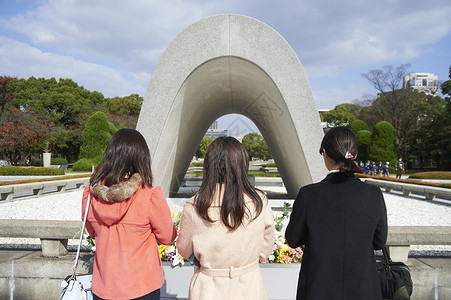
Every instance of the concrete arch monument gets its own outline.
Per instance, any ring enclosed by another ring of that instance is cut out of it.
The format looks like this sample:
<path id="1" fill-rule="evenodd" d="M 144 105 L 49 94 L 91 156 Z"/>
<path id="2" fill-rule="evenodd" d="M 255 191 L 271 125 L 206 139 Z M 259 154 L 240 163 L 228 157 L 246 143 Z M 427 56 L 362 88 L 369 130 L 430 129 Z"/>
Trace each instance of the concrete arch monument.
<path id="1" fill-rule="evenodd" d="M 318 151 L 323 134 L 318 113 L 307 77 L 299 60 L 289 44 L 274 30 L 262 22 L 249 17 L 238 15 L 217 15 L 199 21 L 186 28 L 173 40 L 161 57 L 152 75 L 143 103 L 137 126 L 148 142 L 153 161 L 152 166 L 156 185 L 160 185 L 167 196 L 177 192 L 191 160 L 203 136 L 213 121 L 222 116 L 233 113 L 241 114 L 252 120 L 262 133 L 275 160 L 289 195 L 294 198 L 301 186 L 320 180 L 325 174 L 325 168 Z"/>

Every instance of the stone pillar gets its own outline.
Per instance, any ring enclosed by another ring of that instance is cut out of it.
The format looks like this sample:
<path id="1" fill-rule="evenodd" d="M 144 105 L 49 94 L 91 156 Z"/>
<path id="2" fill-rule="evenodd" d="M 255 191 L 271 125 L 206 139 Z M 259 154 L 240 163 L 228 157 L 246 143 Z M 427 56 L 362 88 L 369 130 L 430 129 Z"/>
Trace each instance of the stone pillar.
<path id="1" fill-rule="evenodd" d="M 49 167 L 51 163 L 51 154 L 50 152 L 46 152 L 44 153 L 43 154 L 43 167 Z"/>

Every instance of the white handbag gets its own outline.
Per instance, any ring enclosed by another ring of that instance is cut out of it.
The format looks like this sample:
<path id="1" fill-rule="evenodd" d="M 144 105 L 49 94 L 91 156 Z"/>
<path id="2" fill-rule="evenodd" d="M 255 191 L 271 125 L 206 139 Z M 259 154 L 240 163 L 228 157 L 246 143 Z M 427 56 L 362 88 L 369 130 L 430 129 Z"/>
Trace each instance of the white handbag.
<path id="1" fill-rule="evenodd" d="M 76 270 L 78 266 L 78 262 L 80 254 L 81 246 L 83 240 L 83 236 L 86 224 L 87 217 L 90 204 L 91 200 L 91 194 L 89 191 L 88 199 L 84 216 L 84 219 L 80 235 L 80 239 L 78 247 L 75 261 L 73 274 L 69 276 L 61 282 L 61 286 L 63 289 L 61 294 L 59 300 L 93 300 L 93 295 L 91 290 L 92 274 L 86 274 L 84 275 L 76 274 Z"/>

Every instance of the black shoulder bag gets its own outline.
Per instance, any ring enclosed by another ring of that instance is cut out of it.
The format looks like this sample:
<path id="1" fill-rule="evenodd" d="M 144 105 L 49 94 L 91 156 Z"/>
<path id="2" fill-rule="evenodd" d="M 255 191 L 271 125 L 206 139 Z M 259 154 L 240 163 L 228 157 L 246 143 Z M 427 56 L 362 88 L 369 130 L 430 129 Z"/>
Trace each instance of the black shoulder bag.
<path id="1" fill-rule="evenodd" d="M 413 286 L 410 273 L 408 266 L 401 262 L 393 262 L 390 257 L 385 246 L 382 250 L 383 254 L 383 260 L 379 262 L 376 262 L 378 273 L 379 273 L 380 283 L 383 299 L 392 300 L 409 300 L 412 293 L 412 288 Z"/>

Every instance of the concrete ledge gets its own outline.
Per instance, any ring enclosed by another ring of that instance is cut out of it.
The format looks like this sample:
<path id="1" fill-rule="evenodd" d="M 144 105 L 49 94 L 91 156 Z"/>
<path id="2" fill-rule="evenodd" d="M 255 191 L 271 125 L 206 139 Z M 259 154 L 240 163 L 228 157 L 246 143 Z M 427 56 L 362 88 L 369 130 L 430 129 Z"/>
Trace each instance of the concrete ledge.
<path id="1" fill-rule="evenodd" d="M 417 192 L 424 193 L 426 200 L 433 200 L 437 195 L 442 196 L 451 197 L 451 189 L 436 187 L 422 185 L 412 184 L 403 183 L 384 180 L 380 180 L 371 178 L 361 178 L 361 180 L 369 184 L 383 188 L 388 192 L 390 192 L 394 189 L 398 189 L 402 191 L 403 195 L 409 196 L 411 192 Z"/>
<path id="2" fill-rule="evenodd" d="M 73 273 L 73 265 L 75 258 L 75 253 L 71 253 L 65 257 L 51 258 L 43 257 L 39 251 L 34 251 L 2 250 L 0 253 L 0 299 L 19 299 L 23 300 L 27 299 L 34 300 L 58 299 L 61 292 L 60 282 L 67 276 Z M 90 259 L 94 256 L 90 253 L 82 253 L 80 259 L 77 273 L 83 274 L 92 272 Z"/>
<path id="3" fill-rule="evenodd" d="M 66 255 L 68 253 L 67 248 L 68 240 L 78 236 L 77 234 L 81 231 L 82 221 L 69 221 L 45 220 L 0 219 L 0 237 L 25 238 L 40 238 L 43 256 L 53 257 Z"/>
<path id="4" fill-rule="evenodd" d="M 10 185 L 0 186 L 0 201 L 7 200 L 12 200 L 19 197 L 34 196 L 41 195 L 44 193 L 44 189 L 56 189 L 56 192 L 64 192 L 69 188 L 67 187 L 73 186 L 73 189 L 78 189 L 82 188 L 89 183 L 90 177 L 80 178 L 60 180 L 50 181 L 46 181 L 33 183 L 15 184 Z"/>
<path id="5" fill-rule="evenodd" d="M 75 255 L 72 251 L 67 256 L 59 258 L 45 258 L 37 251 L 2 250 L 0 254 L 0 299 L 29 299 L 38 300 L 57 299 L 61 291 L 60 284 L 61 280 L 71 274 Z M 414 285 L 411 300 L 438 299 L 451 299 L 451 258 L 420 258 L 410 260 L 407 264 L 411 270 L 412 279 Z M 301 264 L 260 264 L 269 299 L 294 299 L 296 291 L 298 275 Z M 169 263 L 163 262 L 163 270 L 165 278 L 165 282 L 161 290 L 162 298 L 177 299 L 183 299 L 187 298 L 190 280 L 194 269 L 189 264 L 182 267 L 171 268 Z M 92 253 L 82 252 L 78 269 L 78 273 L 91 273 Z"/>
<path id="6" fill-rule="evenodd" d="M 393 261 L 400 261 L 407 262 L 410 248 L 410 245 L 451 245 L 451 226 L 390 226 L 388 233 L 387 242 L 386 244 L 391 257 Z"/>

